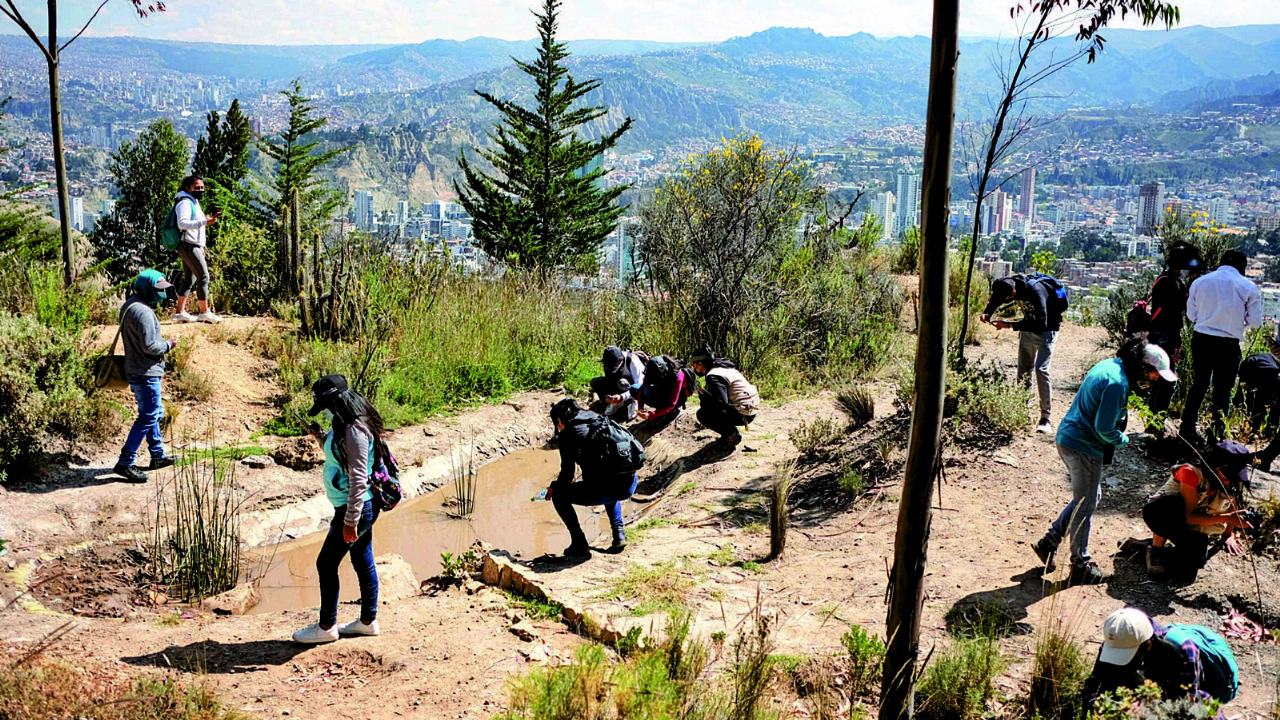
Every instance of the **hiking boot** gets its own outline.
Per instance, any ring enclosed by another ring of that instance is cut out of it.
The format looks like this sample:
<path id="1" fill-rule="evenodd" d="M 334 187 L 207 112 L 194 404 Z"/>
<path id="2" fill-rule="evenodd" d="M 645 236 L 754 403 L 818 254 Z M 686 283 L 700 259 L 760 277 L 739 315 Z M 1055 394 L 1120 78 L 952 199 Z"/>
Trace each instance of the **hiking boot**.
<path id="1" fill-rule="evenodd" d="M 190 323 L 196 321 L 196 317 L 184 311 L 185 312 L 175 313 L 171 318 L 174 322 L 181 323 Z"/>
<path id="2" fill-rule="evenodd" d="M 1069 583 L 1072 585 L 1090 585 L 1101 584 L 1107 580 L 1107 576 L 1093 562 L 1089 562 L 1083 565 L 1073 565 L 1069 575 Z"/>
<path id="3" fill-rule="evenodd" d="M 612 545 L 608 548 L 608 552 L 614 554 L 621 553 L 627 547 L 627 539 L 624 531 L 620 528 L 613 530 L 613 538 Z"/>
<path id="4" fill-rule="evenodd" d="M 1146 553 L 1146 566 L 1149 576 L 1154 577 L 1160 577 L 1164 575 L 1166 571 L 1165 564 L 1165 553 L 1163 547 L 1148 546 Z"/>
<path id="5" fill-rule="evenodd" d="M 121 463 L 117 463 L 113 468 L 113 472 L 127 481 L 131 483 L 146 483 L 148 479 L 147 475 L 139 468 L 135 465 L 131 464 L 127 466 Z"/>
<path id="6" fill-rule="evenodd" d="M 154 471 L 163 469 L 174 465 L 176 461 L 171 457 L 166 456 L 167 457 L 154 458 L 153 457 L 147 469 Z"/>
<path id="7" fill-rule="evenodd" d="M 1032 549 L 1047 571 L 1054 570 L 1054 557 L 1056 553 L 1056 548 L 1049 542 L 1047 538 L 1042 538 L 1032 545 Z"/>
<path id="8" fill-rule="evenodd" d="M 380 630 L 377 618 L 367 624 L 358 619 L 343 625 L 338 628 L 338 634 L 341 636 L 376 636 L 380 635 Z"/>
<path id="9" fill-rule="evenodd" d="M 318 624 L 312 624 L 292 634 L 292 638 L 294 642 L 302 644 L 317 644 L 337 641 L 340 637 L 338 629 L 336 625 L 326 630 L 321 628 Z"/>
<path id="10" fill-rule="evenodd" d="M 211 312 L 206 312 L 199 315 L 194 319 L 198 322 L 213 324 L 219 323 L 222 321 L 221 317 Z"/>
<path id="11" fill-rule="evenodd" d="M 563 551 L 563 557 L 567 559 L 579 559 L 590 558 L 591 554 L 589 546 L 585 540 L 580 541 L 575 541 Z"/>

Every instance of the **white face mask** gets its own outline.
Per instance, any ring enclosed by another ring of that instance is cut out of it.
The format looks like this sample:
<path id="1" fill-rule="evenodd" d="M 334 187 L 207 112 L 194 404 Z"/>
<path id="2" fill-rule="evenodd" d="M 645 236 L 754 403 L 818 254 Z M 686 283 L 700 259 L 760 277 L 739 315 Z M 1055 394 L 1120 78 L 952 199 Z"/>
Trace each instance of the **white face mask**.
<path id="1" fill-rule="evenodd" d="M 1185 282 L 1190 281 L 1191 277 L 1191 271 L 1187 269 L 1181 269 L 1180 272 L 1181 279 Z"/>
<path id="2" fill-rule="evenodd" d="M 333 415 L 331 411 L 326 409 L 322 411 L 322 415 L 326 421 L 332 424 L 333 420 Z"/>

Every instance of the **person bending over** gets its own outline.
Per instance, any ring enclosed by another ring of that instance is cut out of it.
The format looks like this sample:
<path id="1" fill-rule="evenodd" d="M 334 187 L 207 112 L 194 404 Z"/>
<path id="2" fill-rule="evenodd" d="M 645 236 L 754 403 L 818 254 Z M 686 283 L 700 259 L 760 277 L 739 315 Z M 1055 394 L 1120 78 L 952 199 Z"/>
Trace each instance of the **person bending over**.
<path id="1" fill-rule="evenodd" d="M 1177 377 L 1170 368 L 1168 356 L 1160 347 L 1147 343 L 1145 334 L 1141 333 L 1122 343 L 1117 357 L 1097 363 L 1086 375 L 1058 429 L 1055 439 L 1059 455 L 1068 469 L 1072 498 L 1045 534 L 1032 548 L 1046 568 L 1052 564 L 1053 556 L 1064 539 L 1070 538 L 1071 560 L 1070 583 L 1101 583 L 1106 577 L 1093 561 L 1088 550 L 1092 516 L 1101 497 L 1101 481 L 1104 459 L 1115 447 L 1127 444 L 1128 438 L 1119 426 L 1127 417 L 1128 394 L 1133 387 L 1149 387 L 1159 377 L 1176 383 Z"/>
<path id="2" fill-rule="evenodd" d="M 639 407 L 637 396 L 645 378 L 645 369 L 648 357 L 644 352 L 630 350 L 623 350 L 616 346 L 607 346 L 604 352 L 602 360 L 603 375 L 593 378 L 590 382 L 591 389 L 605 405 L 604 415 L 612 418 L 618 422 L 629 422 L 635 418 Z"/>
<path id="3" fill-rule="evenodd" d="M 1103 622 L 1104 640 L 1091 674 L 1085 683 L 1082 695 L 1086 714 L 1092 711 L 1099 698 L 1120 688 L 1137 688 L 1148 680 L 1157 685 L 1165 699 L 1189 697 L 1199 700 L 1215 699 L 1226 702 L 1234 698 L 1238 687 L 1238 672 L 1233 654 L 1223 637 L 1201 626 L 1176 624 L 1162 625 L 1156 623 L 1141 609 L 1127 607 L 1115 612 Z"/>
<path id="4" fill-rule="evenodd" d="M 637 486 L 636 465 L 636 448 L 642 463 L 643 449 L 631 438 L 626 449 L 630 457 L 621 456 L 607 447 L 614 437 L 607 426 L 608 420 L 593 412 L 580 408 L 571 397 L 558 402 L 551 408 L 550 417 L 556 430 L 561 461 L 560 473 L 547 489 L 546 499 L 551 501 L 570 534 L 571 544 L 563 551 L 566 558 L 590 558 L 590 548 L 581 526 L 574 505 L 603 505 L 609 518 L 612 534 L 612 544 L 608 552 L 621 552 L 626 546 L 621 503 L 632 496 Z M 575 466 L 582 468 L 582 481 L 574 482 Z"/>

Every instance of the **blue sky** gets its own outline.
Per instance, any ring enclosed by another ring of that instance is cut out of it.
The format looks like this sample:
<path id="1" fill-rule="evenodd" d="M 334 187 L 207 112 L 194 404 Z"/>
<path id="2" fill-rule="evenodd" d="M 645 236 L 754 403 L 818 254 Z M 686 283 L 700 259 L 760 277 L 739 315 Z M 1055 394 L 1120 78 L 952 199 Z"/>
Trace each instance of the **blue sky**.
<path id="1" fill-rule="evenodd" d="M 418 42 L 433 38 L 464 39 L 481 35 L 506 39 L 527 39 L 535 35 L 529 9 L 534 0 L 170 0 L 168 12 L 141 21 L 133 16 L 127 0 L 111 0 L 89 33 L 95 35 L 127 35 L 178 40 L 260 44 L 345 44 Z M 561 37 L 568 39 L 635 39 L 677 41 L 714 41 L 747 34 L 774 26 L 811 27 L 827 35 L 845 35 L 861 31 L 880 36 L 929 34 L 932 2 L 920 0 L 565 0 L 561 13 Z M 1273 0 L 1181 0 L 1182 25 L 1280 24 L 1280 2 Z M 1008 14 L 1012 0 L 962 0 L 962 34 L 988 36 L 1009 34 L 1013 27 Z M 83 22 L 98 3 L 87 0 L 63 0 L 60 21 L 62 32 Z M 42 33 L 45 2 L 20 0 L 16 3 Z M 1 33 L 17 30 L 2 17 Z"/>

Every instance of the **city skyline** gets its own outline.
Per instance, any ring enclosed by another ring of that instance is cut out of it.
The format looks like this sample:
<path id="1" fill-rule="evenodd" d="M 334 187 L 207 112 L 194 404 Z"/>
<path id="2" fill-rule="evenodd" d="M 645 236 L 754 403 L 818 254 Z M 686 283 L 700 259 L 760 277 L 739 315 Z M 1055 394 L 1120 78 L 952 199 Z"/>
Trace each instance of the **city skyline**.
<path id="1" fill-rule="evenodd" d="M 531 11 L 537 0 L 482 0 L 464 5 L 456 0 L 397 0 L 376 4 L 359 4 L 349 0 L 322 0 L 304 5 L 277 0 L 267 3 L 232 0 L 220 3 L 196 3 L 174 0 L 165 13 L 138 20 L 127 3 L 110 3 L 86 34 L 90 36 L 130 36 L 157 39 L 267 45 L 328 45 L 417 43 L 432 39 L 466 40 L 477 36 L 522 41 L 533 37 Z M 831 37 L 866 32 L 881 38 L 930 34 L 932 5 L 926 0 L 907 0 L 889 5 L 866 0 L 771 3 L 764 0 L 709 0 L 697 3 L 655 0 L 640 14 L 625 0 L 572 0 L 561 7 L 561 37 L 565 39 L 603 39 L 687 42 L 715 42 L 775 27 L 808 27 Z M 1199 25 L 1218 27 L 1280 23 L 1280 3 L 1265 5 L 1212 3 L 1207 0 L 1178 1 L 1184 27 Z M 961 5 L 961 33 L 970 37 L 1008 36 L 1013 30 L 1008 3 L 988 0 Z M 60 26 L 67 35 L 87 19 L 92 7 L 61 7 Z M 44 32 L 42 5 L 28 0 L 17 3 L 38 32 Z M 1112 27 L 1141 27 L 1132 17 Z M 6 23 L 3 34 L 14 34 L 18 28 Z"/>

